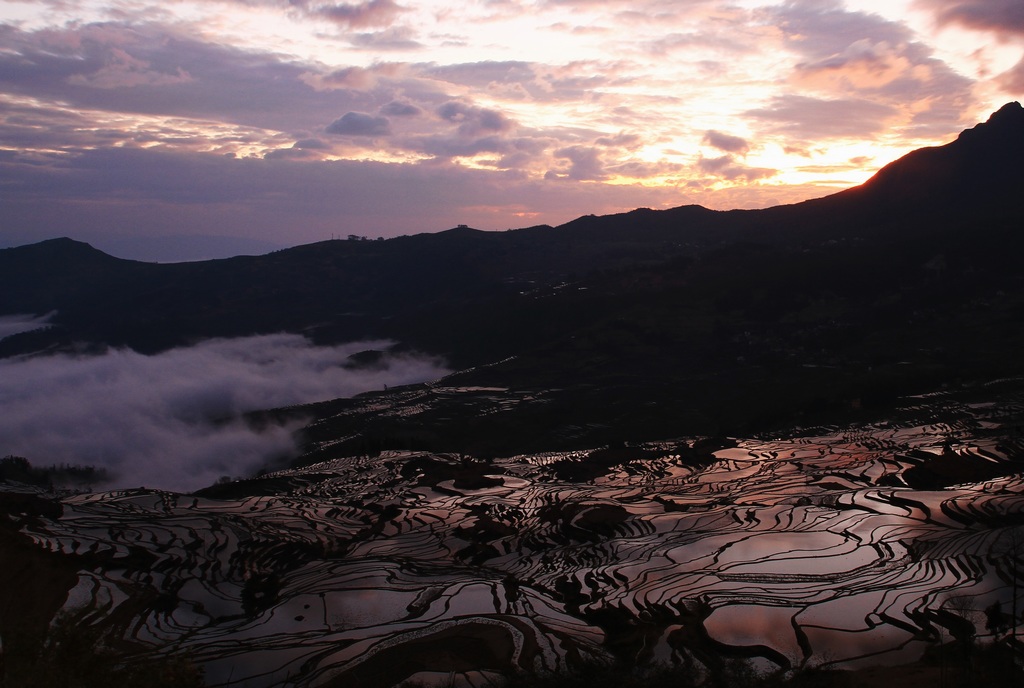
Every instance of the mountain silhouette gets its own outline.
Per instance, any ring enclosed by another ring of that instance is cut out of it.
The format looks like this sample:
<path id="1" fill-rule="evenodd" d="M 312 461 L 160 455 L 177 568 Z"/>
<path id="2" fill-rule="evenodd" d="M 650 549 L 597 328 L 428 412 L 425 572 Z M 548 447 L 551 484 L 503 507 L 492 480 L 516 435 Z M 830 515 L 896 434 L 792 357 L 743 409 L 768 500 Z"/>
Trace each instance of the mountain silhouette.
<path id="1" fill-rule="evenodd" d="M 0 356 L 80 346 L 127 346 L 148 353 L 204 338 L 282 331 L 302 332 L 321 344 L 383 337 L 444 358 L 456 369 L 475 369 L 452 378 L 455 382 L 558 390 L 547 416 L 530 416 L 501 429 L 473 419 L 458 443 L 523 444 L 522 424 L 533 423 L 530 443 L 568 444 L 687 431 L 712 432 L 767 426 L 831 409 L 838 412 L 918 389 L 1021 372 L 1024 284 L 1020 261 L 1024 220 L 1024 107 L 1012 102 L 944 146 L 917 150 L 886 166 L 864 184 L 820 199 L 762 210 L 713 211 L 697 206 L 582 217 L 558 227 L 541 226 L 503 232 L 483 232 L 466 228 L 379 241 L 326 241 L 253 257 L 163 265 L 116 259 L 68 238 L 0 251 L 0 313 L 55 313 L 50 329 L 0 340 Z M 570 437 L 569 426 L 591 427 Z"/>
<path id="2" fill-rule="evenodd" d="M 1017 101 L 1003 106 L 985 122 L 962 132 L 957 139 L 943 146 L 918 149 L 885 166 L 862 186 L 841 192 L 830 198 L 831 202 L 855 203 L 862 206 L 862 211 L 871 213 L 896 212 L 902 214 L 921 212 L 931 216 L 952 212 L 958 215 L 967 213 L 1020 210 L 1021 200 L 1019 190 L 1024 179 L 1024 110 Z M 994 203 L 998 208 L 983 207 Z"/>

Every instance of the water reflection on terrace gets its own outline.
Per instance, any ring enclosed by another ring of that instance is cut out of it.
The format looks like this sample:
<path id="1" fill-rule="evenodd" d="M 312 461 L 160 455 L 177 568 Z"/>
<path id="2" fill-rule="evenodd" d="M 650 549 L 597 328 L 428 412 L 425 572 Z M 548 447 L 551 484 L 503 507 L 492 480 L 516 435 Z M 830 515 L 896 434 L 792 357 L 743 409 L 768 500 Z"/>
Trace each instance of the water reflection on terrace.
<path id="1" fill-rule="evenodd" d="M 127 637 L 188 654 L 203 665 L 211 685 L 344 685 L 347 680 L 387 686 L 407 679 L 482 686 L 506 672 L 556 670 L 584 660 L 608 661 L 616 653 L 637 661 L 690 662 L 698 669 L 723 652 L 755 657 L 766 668 L 823 664 L 854 667 L 911 661 L 948 632 L 950 599 L 968 599 L 972 611 L 1000 602 L 1009 609 L 1019 564 L 1017 525 L 1024 514 L 1020 435 L 1008 418 L 1020 418 L 1024 403 L 1017 396 L 994 404 L 963 404 L 937 412 L 934 400 L 912 400 L 899 422 L 798 432 L 786 437 L 665 442 L 637 447 L 637 457 L 606 466 L 593 479 L 567 480 L 565 466 L 587 461 L 587 451 L 490 459 L 406 452 L 347 458 L 265 476 L 251 484 L 258 496 L 226 501 L 141 490 L 64 498 L 61 518 L 27 520 L 24 530 L 34 541 L 53 552 L 105 557 L 116 565 L 84 566 L 65 606 L 90 609 L 89 621 L 118 624 Z M 984 636 L 983 615 L 961 614 Z"/>

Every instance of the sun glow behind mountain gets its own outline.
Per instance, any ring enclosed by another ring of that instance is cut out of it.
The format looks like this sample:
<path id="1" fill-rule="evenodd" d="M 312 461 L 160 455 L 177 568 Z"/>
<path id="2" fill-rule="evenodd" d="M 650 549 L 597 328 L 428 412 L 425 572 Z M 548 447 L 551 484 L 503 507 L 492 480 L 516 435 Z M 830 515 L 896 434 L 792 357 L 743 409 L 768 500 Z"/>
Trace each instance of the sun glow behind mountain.
<path id="1" fill-rule="evenodd" d="M 286 244 L 318 240 L 334 233 L 391 236 L 464 224 L 502 230 L 525 219 L 556 224 L 584 214 L 695 203 L 718 209 L 768 206 L 815 197 L 862 182 L 878 168 L 914 148 L 940 143 L 1024 90 L 1024 27 L 1013 4 L 947 0 L 814 2 L 591 2 L 556 0 L 450 3 L 233 1 L 163 3 L 1 2 L 0 169 L 10 245 L 61 233 L 103 244 L 112 237 L 221 234 Z"/>

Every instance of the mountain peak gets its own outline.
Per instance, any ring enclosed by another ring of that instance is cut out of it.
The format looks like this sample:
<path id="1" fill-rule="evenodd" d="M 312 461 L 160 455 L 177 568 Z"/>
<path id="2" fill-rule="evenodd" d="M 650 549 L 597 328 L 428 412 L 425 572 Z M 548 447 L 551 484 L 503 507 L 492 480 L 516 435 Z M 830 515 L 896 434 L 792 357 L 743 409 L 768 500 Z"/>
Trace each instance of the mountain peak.
<path id="1" fill-rule="evenodd" d="M 1024 155 L 1024 109 L 1019 102 L 1009 102 L 992 114 L 988 120 L 962 132 L 957 139 L 943 146 L 918 149 L 885 166 L 862 186 L 841 193 L 843 197 L 857 197 L 862 206 L 877 215 L 895 211 L 940 214 L 946 212 L 971 213 L 983 208 L 998 215 L 993 203 L 1004 209 L 1017 208 L 1020 184 L 1024 181 L 1024 168 L 1019 164 Z"/>
<path id="2" fill-rule="evenodd" d="M 967 138 L 977 137 L 979 134 L 991 136 L 1009 134 L 1014 131 L 1024 131 L 1024 109 L 1020 102 L 1013 101 L 1004 105 L 991 115 L 988 120 L 962 132 L 958 138 L 960 140 Z"/>
<path id="3" fill-rule="evenodd" d="M 1019 101 L 1012 101 L 1004 105 L 997 111 L 991 115 L 988 121 L 989 124 L 999 121 L 1021 121 L 1024 116 L 1024 108 Z"/>
<path id="4" fill-rule="evenodd" d="M 39 242 L 6 249 L 21 255 L 40 255 L 63 256 L 106 255 L 89 244 L 66 237 L 59 237 L 44 240 Z"/>

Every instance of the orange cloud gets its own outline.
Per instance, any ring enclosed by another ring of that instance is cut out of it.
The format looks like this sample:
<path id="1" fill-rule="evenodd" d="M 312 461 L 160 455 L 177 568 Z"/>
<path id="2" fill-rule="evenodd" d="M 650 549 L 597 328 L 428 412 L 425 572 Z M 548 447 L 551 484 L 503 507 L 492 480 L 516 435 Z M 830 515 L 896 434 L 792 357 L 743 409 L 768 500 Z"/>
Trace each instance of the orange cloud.
<path id="1" fill-rule="evenodd" d="M 914 75 L 914 65 L 902 52 L 901 47 L 891 45 L 884 41 L 873 42 L 869 39 L 861 39 L 847 46 L 843 51 L 813 62 L 797 64 L 793 81 L 801 86 L 836 92 L 842 92 L 854 89 L 878 89 L 902 77 Z"/>

